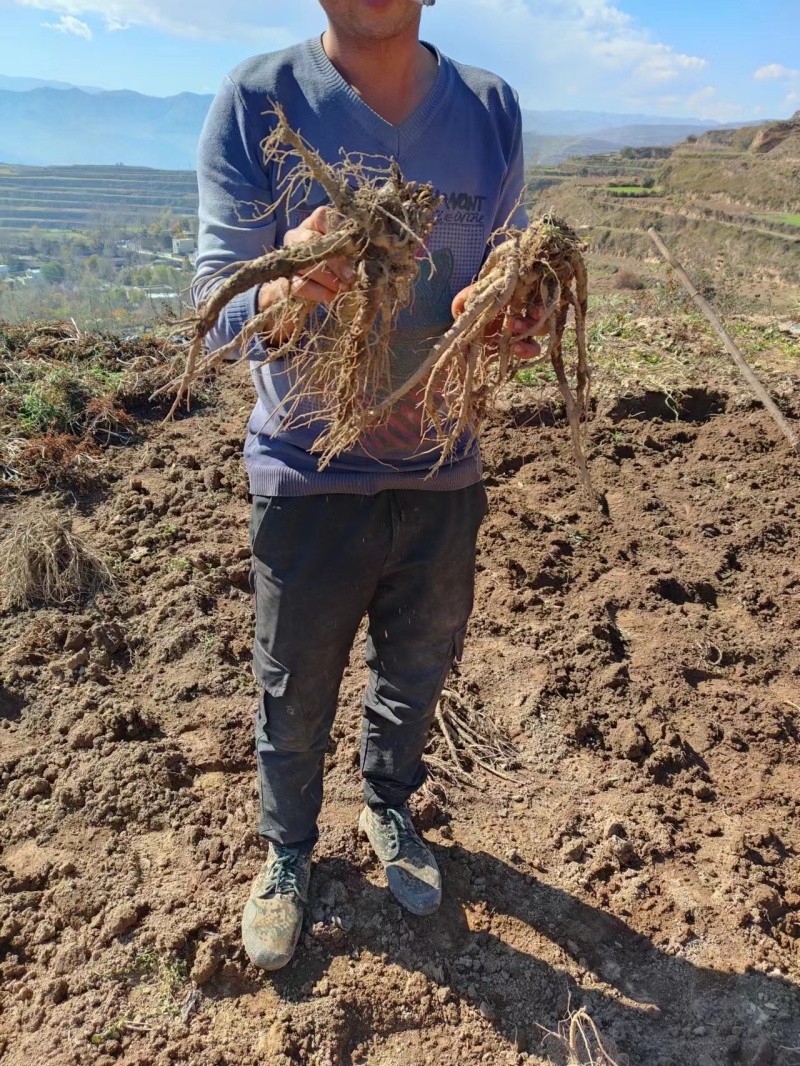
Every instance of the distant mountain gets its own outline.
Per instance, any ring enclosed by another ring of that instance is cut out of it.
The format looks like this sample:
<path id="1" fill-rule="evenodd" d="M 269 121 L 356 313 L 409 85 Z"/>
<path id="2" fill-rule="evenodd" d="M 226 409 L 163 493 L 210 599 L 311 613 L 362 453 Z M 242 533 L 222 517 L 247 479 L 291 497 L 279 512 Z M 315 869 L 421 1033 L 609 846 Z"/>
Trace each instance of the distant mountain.
<path id="1" fill-rule="evenodd" d="M 626 147 L 657 147 L 673 145 L 684 140 L 691 135 L 700 135 L 717 128 L 693 123 L 690 119 L 688 123 L 671 125 L 658 123 L 636 124 L 607 128 L 599 128 L 588 135 L 558 136 L 545 135 L 529 132 L 523 134 L 526 159 L 531 163 L 546 166 L 554 166 L 571 157 L 582 157 L 601 153 L 614 152 Z"/>
<path id="2" fill-rule="evenodd" d="M 574 135 L 578 136 L 595 135 L 601 130 L 644 125 L 650 128 L 657 126 L 669 126 L 692 127 L 695 133 L 698 128 L 704 131 L 721 125 L 715 121 L 683 117 L 673 117 L 636 114 L 559 110 L 551 111 L 541 111 L 522 109 L 523 132 L 543 135 L 566 136 Z"/>
<path id="3" fill-rule="evenodd" d="M 90 93 L 77 89 L 38 88 L 27 92 L 0 91 L 0 161 L 33 165 L 112 164 L 183 170 L 194 169 L 198 137 L 212 97 L 187 93 L 165 98 L 152 97 L 129 91 Z"/>
<path id="4" fill-rule="evenodd" d="M 143 166 L 160 169 L 194 169 L 198 137 L 213 96 L 188 93 L 170 97 L 153 97 L 130 91 L 106 91 L 54 82 L 0 76 L 0 162 L 43 166 L 79 164 Z M 554 164 L 570 156 L 617 150 L 621 147 L 656 146 L 675 143 L 691 134 L 719 128 L 719 124 L 709 121 L 599 112 L 524 110 L 523 117 L 528 161 Z"/>
<path id="5" fill-rule="evenodd" d="M 66 82 L 0 75 L 0 90 L 23 92 L 39 88 L 49 88 L 61 90 L 78 88 L 87 93 L 101 93 L 106 91 L 100 88 L 91 86 L 77 86 Z"/>

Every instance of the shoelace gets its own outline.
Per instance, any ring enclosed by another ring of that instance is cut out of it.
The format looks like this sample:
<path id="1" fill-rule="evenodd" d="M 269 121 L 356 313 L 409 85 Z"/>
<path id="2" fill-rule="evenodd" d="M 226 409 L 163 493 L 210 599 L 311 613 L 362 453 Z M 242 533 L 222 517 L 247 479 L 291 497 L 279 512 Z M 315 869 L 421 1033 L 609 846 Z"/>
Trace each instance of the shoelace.
<path id="1" fill-rule="evenodd" d="M 416 839 L 416 835 L 408 813 L 397 809 L 386 808 L 384 823 L 389 834 L 391 850 L 400 851 L 405 843 L 413 843 Z"/>
<path id="2" fill-rule="evenodd" d="M 304 899 L 304 892 L 300 879 L 301 869 L 305 862 L 305 856 L 298 852 L 287 851 L 277 853 L 271 868 L 265 887 L 265 893 L 272 892 L 277 895 L 296 894 L 300 899 Z"/>

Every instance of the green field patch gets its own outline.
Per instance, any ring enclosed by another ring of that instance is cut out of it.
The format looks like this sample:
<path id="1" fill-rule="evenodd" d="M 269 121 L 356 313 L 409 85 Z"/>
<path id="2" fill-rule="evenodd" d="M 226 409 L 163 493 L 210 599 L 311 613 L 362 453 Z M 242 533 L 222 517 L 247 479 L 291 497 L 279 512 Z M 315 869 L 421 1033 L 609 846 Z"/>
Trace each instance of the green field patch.
<path id="1" fill-rule="evenodd" d="M 607 192 L 614 195 L 629 197 L 648 197 L 660 194 L 654 189 L 636 185 L 613 185 L 603 186 L 603 191 Z"/>
<path id="2" fill-rule="evenodd" d="M 774 223 L 793 226 L 800 227 L 800 214 L 767 214 L 756 216 L 761 220 Z"/>

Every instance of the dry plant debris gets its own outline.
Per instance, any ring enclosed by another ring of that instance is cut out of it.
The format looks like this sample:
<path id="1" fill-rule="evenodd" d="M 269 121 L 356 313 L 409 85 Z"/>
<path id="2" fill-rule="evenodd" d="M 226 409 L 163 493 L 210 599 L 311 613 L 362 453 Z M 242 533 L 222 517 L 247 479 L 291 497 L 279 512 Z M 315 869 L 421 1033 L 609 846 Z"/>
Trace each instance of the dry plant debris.
<path id="1" fill-rule="evenodd" d="M 585 1009 L 585 1007 L 571 1013 L 564 1021 L 559 1024 L 557 1032 L 546 1032 L 543 1042 L 551 1053 L 561 1053 L 564 1058 L 565 1066 L 627 1066 L 627 1058 L 623 1059 L 612 1042 L 601 1035 L 595 1023 Z"/>
<path id="2" fill-rule="evenodd" d="M 315 185 L 321 186 L 330 202 L 334 224 L 327 234 L 293 247 L 276 249 L 246 264 L 220 284 L 189 324 L 194 331 L 183 376 L 178 380 L 173 414 L 183 397 L 189 400 L 193 383 L 210 370 L 224 365 L 231 351 L 245 350 L 254 336 L 287 336 L 285 342 L 269 349 L 265 363 L 290 358 L 293 384 L 286 406 L 285 426 L 321 419 L 327 426 L 315 445 L 323 468 L 334 456 L 354 446 L 382 408 L 382 399 L 392 388 L 390 341 L 397 315 L 411 300 L 426 240 L 432 230 L 440 200 L 431 186 L 405 182 L 397 164 L 387 160 L 385 168 L 375 167 L 361 157 L 345 154 L 336 166 L 330 165 L 288 124 L 281 110 L 275 107 L 276 129 L 262 144 L 264 159 L 276 164 L 284 192 L 274 205 L 250 205 L 265 218 L 289 202 L 295 207 L 307 203 Z M 229 345 L 201 357 L 204 340 L 231 299 L 255 285 L 294 279 L 336 256 L 351 262 L 357 274 L 350 288 L 324 307 L 315 308 L 291 292 L 274 307 L 255 317 Z"/>
<path id="3" fill-rule="evenodd" d="M 518 754 L 504 726 L 484 712 L 471 707 L 456 690 L 444 689 L 436 709 L 433 741 L 425 761 L 435 777 L 483 790 L 483 785 L 475 778 L 475 771 L 481 769 L 494 776 L 513 783 L 518 780 L 509 771 L 518 767 Z"/>
<path id="4" fill-rule="evenodd" d="M 113 583 L 112 575 L 103 561 L 72 530 L 72 519 L 46 503 L 25 508 L 13 523 L 0 543 L 0 601 L 4 609 L 23 608 L 39 604 L 46 606 L 76 606 Z"/>
<path id="5" fill-rule="evenodd" d="M 585 246 L 566 222 L 550 214 L 532 222 L 525 230 L 509 229 L 496 234 L 497 243 L 488 257 L 464 309 L 449 332 L 436 344 L 419 370 L 384 402 L 387 408 L 424 382 L 422 405 L 423 432 L 434 436 L 442 451 L 437 468 L 450 457 L 465 434 L 476 438 L 499 388 L 518 372 L 523 364 L 513 353 L 512 344 L 523 337 L 510 331 L 510 323 L 536 306 L 543 308 L 550 335 L 543 355 L 552 363 L 565 404 L 578 465 L 585 486 L 592 491 L 581 441 L 581 423 L 589 411 L 590 383 L 585 326 L 588 298 L 587 273 L 582 253 Z M 570 308 L 574 315 L 577 356 L 574 391 L 565 366 L 563 344 Z M 487 342 L 487 334 L 501 316 L 505 316 L 498 333 Z"/>
<path id="6" fill-rule="evenodd" d="M 136 422 L 131 412 L 158 386 L 175 377 L 176 348 L 154 335 L 124 340 L 108 335 L 81 332 L 72 322 L 47 323 L 0 324 L 0 488 L 10 492 L 60 486 L 80 487 L 95 479 L 102 448 L 132 443 L 136 435 Z"/>

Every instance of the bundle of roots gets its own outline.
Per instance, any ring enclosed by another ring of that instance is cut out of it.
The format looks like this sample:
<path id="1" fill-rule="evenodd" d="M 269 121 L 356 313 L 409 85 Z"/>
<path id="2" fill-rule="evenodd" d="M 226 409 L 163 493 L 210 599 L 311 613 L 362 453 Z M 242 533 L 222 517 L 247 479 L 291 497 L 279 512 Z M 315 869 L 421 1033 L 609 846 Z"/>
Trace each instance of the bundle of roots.
<path id="1" fill-rule="evenodd" d="M 456 690 L 444 689 L 435 713 L 435 724 L 425 762 L 435 778 L 472 787 L 482 791 L 484 787 L 477 774 L 480 770 L 510 782 L 518 782 L 511 771 L 519 767 L 518 755 L 505 727 L 486 713 L 473 707 Z"/>
<path id="2" fill-rule="evenodd" d="M 596 1024 L 584 1008 L 570 1013 L 568 1017 L 560 1023 L 556 1032 L 545 1031 L 543 1042 L 548 1052 L 549 1059 L 565 1066 L 630 1066 L 627 1057 L 621 1055 L 613 1041 L 601 1034 Z"/>
<path id="3" fill-rule="evenodd" d="M 449 332 L 437 343 L 414 375 L 384 401 L 388 408 L 411 390 L 424 387 L 422 403 L 422 432 L 434 436 L 441 449 L 439 466 L 451 456 L 465 435 L 477 436 L 499 388 L 517 373 L 523 364 L 514 353 L 513 344 L 525 337 L 512 331 L 511 322 L 539 308 L 538 328 L 550 327 L 542 357 L 551 361 L 565 404 L 580 473 L 586 488 L 592 491 L 581 439 L 581 424 L 589 409 L 590 382 L 585 329 L 588 295 L 587 273 L 582 254 L 584 244 L 564 221 L 550 214 L 532 222 L 525 230 L 505 230 L 495 236 L 501 241 L 490 253 L 464 309 Z M 565 366 L 563 345 L 570 309 L 573 313 L 577 356 L 574 371 L 574 391 Z"/>
<path id="4" fill-rule="evenodd" d="M 292 385 L 283 405 L 282 429 L 320 422 L 325 427 L 313 446 L 321 467 L 358 444 L 366 433 L 388 420 L 397 402 L 410 396 L 420 404 L 421 435 L 437 458 L 432 474 L 466 441 L 476 437 L 499 388 L 521 368 L 512 344 L 523 338 L 511 331 L 511 321 L 537 306 L 550 330 L 544 357 L 551 361 L 563 396 L 582 480 L 591 488 L 581 441 L 581 423 L 588 410 L 590 384 L 585 335 L 587 280 L 580 239 L 566 223 L 549 214 L 522 230 L 500 230 L 463 312 L 408 379 L 399 384 L 392 376 L 391 341 L 398 314 L 411 302 L 421 260 L 441 202 L 431 186 L 406 182 L 395 162 L 375 167 L 363 157 L 344 154 L 337 166 L 330 165 L 287 122 L 280 108 L 275 109 L 275 129 L 262 145 L 265 160 L 276 166 L 282 197 L 273 205 L 252 204 L 250 219 L 271 216 L 282 206 L 307 204 L 313 188 L 321 186 L 331 205 L 329 232 L 306 242 L 269 252 L 222 280 L 195 317 L 178 325 L 192 334 L 184 373 L 154 394 L 177 389 L 172 415 L 184 397 L 188 404 L 193 384 L 210 370 L 223 366 L 258 336 L 268 339 L 264 363 L 285 359 Z M 286 297 L 252 319 L 230 345 L 204 354 L 204 343 L 226 305 L 239 293 L 281 279 L 288 281 Z M 351 263 L 356 275 L 351 287 L 323 307 L 314 307 L 298 296 L 291 283 L 336 256 Z M 571 308 L 574 316 L 577 357 L 572 388 L 564 361 L 563 340 Z"/>
<path id="5" fill-rule="evenodd" d="M 242 266 L 218 286 L 193 319 L 180 325 L 193 331 L 184 374 L 159 392 L 178 386 L 172 414 L 184 397 L 188 401 L 193 383 L 208 371 L 224 364 L 232 352 L 245 351 L 254 336 L 287 338 L 269 349 L 264 363 L 287 359 L 291 367 L 292 389 L 285 401 L 284 427 L 322 420 L 327 426 L 313 449 L 321 454 L 320 467 L 355 445 L 367 429 L 385 418 L 383 399 L 392 389 L 390 340 L 399 312 L 410 303 L 427 241 L 441 201 L 431 186 L 405 182 L 398 166 L 387 160 L 385 167 L 370 165 L 364 158 L 346 154 L 336 166 L 331 166 L 289 125 L 278 107 L 274 132 L 261 144 L 265 159 L 276 165 L 283 193 L 275 205 L 251 205 L 257 217 L 273 215 L 283 204 L 295 207 L 307 203 L 315 185 L 322 188 L 330 203 L 329 232 L 304 243 L 274 250 Z M 253 319 L 228 346 L 203 355 L 203 344 L 225 306 L 236 296 L 256 285 L 298 278 L 335 257 L 350 261 L 356 273 L 352 285 L 325 307 L 314 309 L 294 294 L 290 283 L 284 299 Z"/>

